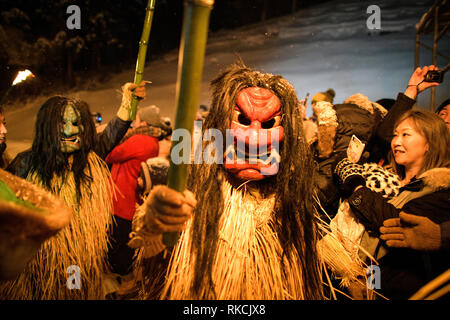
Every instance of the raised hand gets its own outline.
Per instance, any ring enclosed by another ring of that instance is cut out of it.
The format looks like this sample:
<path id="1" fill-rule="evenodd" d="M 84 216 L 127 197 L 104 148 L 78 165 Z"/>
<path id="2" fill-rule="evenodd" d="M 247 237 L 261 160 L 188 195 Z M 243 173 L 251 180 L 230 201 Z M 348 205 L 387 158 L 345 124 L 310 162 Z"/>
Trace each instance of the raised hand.
<path id="1" fill-rule="evenodd" d="M 435 71 L 439 69 L 435 66 L 430 64 L 430 66 L 426 66 L 422 68 L 419 67 L 414 71 L 409 80 L 407 88 L 404 93 L 408 97 L 415 100 L 418 94 L 423 91 L 431 87 L 437 86 L 440 84 L 436 82 L 425 82 L 424 80 L 426 75 L 428 71 Z"/>
<path id="2" fill-rule="evenodd" d="M 122 87 L 122 100 L 121 105 L 118 111 L 117 116 L 123 120 L 127 121 L 134 120 L 130 118 L 130 114 L 132 97 L 134 95 L 140 100 L 145 99 L 146 95 L 146 84 L 152 82 L 148 81 L 143 81 L 138 85 L 131 83 L 125 83 Z"/>

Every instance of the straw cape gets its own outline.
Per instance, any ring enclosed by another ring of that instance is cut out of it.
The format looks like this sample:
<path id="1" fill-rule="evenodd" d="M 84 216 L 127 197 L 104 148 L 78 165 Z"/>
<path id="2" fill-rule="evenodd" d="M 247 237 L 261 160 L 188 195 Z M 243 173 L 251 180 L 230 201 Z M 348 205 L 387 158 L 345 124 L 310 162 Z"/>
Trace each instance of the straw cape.
<path id="1" fill-rule="evenodd" d="M 273 213 L 275 201 L 275 195 L 264 198 L 255 191 L 244 186 L 236 191 L 230 183 L 225 181 L 222 188 L 223 194 L 227 195 L 225 209 L 220 222 L 219 235 L 220 239 L 214 260 L 213 275 L 215 291 L 215 296 L 210 290 L 208 286 L 203 286 L 200 293 L 201 298 L 234 300 L 251 299 L 266 300 L 307 299 L 305 292 L 305 276 L 301 269 L 301 264 L 294 261 L 301 261 L 298 251 L 292 250 L 289 256 L 283 255 L 283 248 L 276 230 L 276 224 Z M 161 298 L 178 299 L 197 299 L 191 294 L 189 284 L 193 282 L 194 272 L 192 266 L 194 257 L 190 254 L 192 242 L 192 234 L 185 231 L 181 237 L 180 244 L 172 255 L 171 268 L 167 274 L 166 284 L 162 292 Z M 363 265 L 348 254 L 337 239 L 330 236 L 318 243 L 317 251 L 322 270 L 327 262 L 329 268 L 342 278 L 345 285 L 363 275 Z M 325 223 L 318 223 L 316 228 L 327 234 L 329 234 Z M 327 285 L 332 286 L 327 279 L 321 279 Z"/>
<path id="2" fill-rule="evenodd" d="M 142 247 L 139 251 L 136 266 L 139 271 L 143 273 L 143 280 L 140 299 L 183 299 L 266 300 L 288 300 L 309 299 L 306 294 L 304 274 L 300 268 L 302 259 L 296 250 L 291 251 L 290 256 L 283 255 L 284 250 L 277 232 L 276 219 L 274 213 L 275 195 L 263 196 L 256 190 L 243 185 L 237 189 L 226 180 L 221 187 L 224 200 L 224 209 L 219 225 L 219 242 L 216 249 L 212 265 L 212 283 L 203 282 L 198 293 L 192 290 L 195 277 L 195 256 L 192 251 L 196 235 L 192 233 L 193 220 L 189 221 L 173 251 L 169 252 L 158 238 L 146 237 L 145 232 L 141 230 L 146 210 L 146 205 L 138 207 L 133 223 L 140 226 L 135 226 L 131 242 L 133 247 Z M 327 222 L 321 220 L 316 212 L 315 230 L 322 235 L 321 240 L 317 242 L 317 257 L 322 276 L 320 280 L 321 285 L 329 287 L 330 297 L 318 296 L 313 299 L 336 299 L 337 293 L 343 293 L 340 289 L 366 283 L 366 265 L 359 258 L 352 255 L 344 244 L 348 240 L 345 235 L 336 233 Z M 332 277 L 341 281 L 341 287 L 335 288 L 331 281 Z M 168 252 L 171 260 L 165 261 Z M 161 270 L 164 265 L 167 269 Z M 367 296 L 371 294 L 368 289 Z"/>
<path id="3" fill-rule="evenodd" d="M 274 194 L 264 199 L 255 191 L 253 192 L 244 186 L 238 190 L 234 190 L 231 184 L 225 181 L 222 188 L 223 194 L 228 196 L 220 223 L 219 232 L 220 241 L 216 250 L 212 277 L 214 281 L 216 292 L 214 297 L 207 286 L 203 286 L 199 294 L 201 298 L 212 299 L 292 299 L 305 298 L 301 288 L 304 281 L 299 264 L 288 262 L 299 260 L 298 252 L 293 251 L 290 255 L 280 259 L 283 255 L 283 250 L 274 226 L 275 222 L 272 215 L 275 199 Z M 195 299 L 190 293 L 190 286 L 194 278 L 193 261 L 195 257 L 191 255 L 192 233 L 184 232 L 172 258 L 171 269 L 168 274 L 166 285 L 162 293 L 162 298 L 179 299 Z M 283 273 L 282 264 L 286 267 Z"/>
<path id="4" fill-rule="evenodd" d="M 85 170 L 86 175 L 92 178 L 91 183 L 81 183 L 79 202 L 77 201 L 74 174 L 72 170 L 68 170 L 65 176 L 54 176 L 51 184 L 52 188 L 51 192 L 61 198 L 67 206 L 72 209 L 72 218 L 69 225 L 45 242 L 35 256 L 27 265 L 25 270 L 16 279 L 0 284 L 0 299 L 102 299 L 102 274 L 105 270 L 105 260 L 107 249 L 107 232 L 112 222 L 112 210 L 110 174 L 106 164 L 93 151 L 88 154 L 88 164 Z M 70 290 L 66 283 L 71 273 L 67 273 L 70 266 L 78 266 L 81 273 L 79 290 Z M 43 185 L 40 179 L 35 173 L 30 173 L 27 179 L 38 185 Z"/>

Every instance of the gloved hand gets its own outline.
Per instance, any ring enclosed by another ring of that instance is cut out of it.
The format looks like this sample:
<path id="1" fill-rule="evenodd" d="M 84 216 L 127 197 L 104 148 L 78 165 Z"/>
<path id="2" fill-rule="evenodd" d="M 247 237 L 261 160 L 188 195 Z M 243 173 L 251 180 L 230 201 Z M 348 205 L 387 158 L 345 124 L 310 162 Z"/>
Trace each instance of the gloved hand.
<path id="1" fill-rule="evenodd" d="M 130 114 L 132 95 L 136 96 L 140 100 L 145 99 L 146 95 L 146 84 L 152 82 L 148 81 L 142 81 L 138 86 L 133 83 L 127 83 L 122 86 L 122 98 L 121 105 L 116 115 L 121 119 L 125 121 L 130 121 L 135 120 L 130 118 Z"/>
<path id="2" fill-rule="evenodd" d="M 364 171 L 363 166 L 359 164 L 351 162 L 347 157 L 340 159 L 339 155 L 336 160 L 335 165 L 333 165 L 333 173 L 338 177 L 339 181 L 339 187 L 342 193 L 342 196 L 345 198 L 349 197 L 354 191 L 356 187 L 365 185 L 365 180 L 363 175 Z"/>
<path id="3" fill-rule="evenodd" d="M 176 191 L 166 186 L 158 185 L 153 188 L 149 195 L 141 206 L 137 208 L 132 224 L 132 231 L 130 235 L 131 240 L 127 244 L 132 248 L 144 248 L 144 256 L 148 257 L 153 256 L 164 250 L 165 246 L 162 242 L 162 234 L 166 232 L 180 232 L 186 228 L 186 223 L 191 219 L 196 203 L 193 193 L 187 190 L 182 193 Z"/>
<path id="4" fill-rule="evenodd" d="M 383 222 L 383 227 L 380 228 L 381 235 L 381 239 L 386 241 L 386 244 L 391 247 L 406 248 L 417 250 L 439 250 L 441 245 L 441 235 L 440 226 L 432 222 L 429 218 L 405 213 L 406 212 L 401 212 L 398 218 L 388 219 Z"/>
<path id="5" fill-rule="evenodd" d="M 144 221 L 146 230 L 151 233 L 179 232 L 185 229 L 186 223 L 192 216 L 193 211 L 196 205 L 196 201 L 192 192 L 185 190 L 182 194 L 166 186 L 160 185 L 154 188 L 150 193 L 148 198 L 144 202 L 143 206 L 145 206 L 145 214 Z"/>

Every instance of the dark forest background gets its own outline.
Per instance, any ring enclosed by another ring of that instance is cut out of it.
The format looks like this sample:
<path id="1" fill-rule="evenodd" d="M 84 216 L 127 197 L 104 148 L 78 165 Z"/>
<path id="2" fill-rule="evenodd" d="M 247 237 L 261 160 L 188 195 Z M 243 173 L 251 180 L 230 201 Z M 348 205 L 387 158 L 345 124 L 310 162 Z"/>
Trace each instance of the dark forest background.
<path id="1" fill-rule="evenodd" d="M 73 88 L 90 89 L 110 75 L 129 68 L 134 70 L 147 0 L 120 1 L 114 0 L 81 0 L 77 1 L 63 0 L 2 0 L 0 6 L 0 68 L 2 75 L 0 79 L 0 96 L 4 96 L 18 70 L 28 68 L 40 79 L 27 81 L 11 89 L 6 102 Z M 293 13 L 300 9 L 322 1 L 312 0 L 216 0 L 210 17 L 210 32 L 235 28 L 245 25 L 257 23 L 273 18 Z M 154 14 L 147 59 L 156 59 L 165 53 L 179 47 L 183 15 L 183 0 L 157 0 Z M 66 26 L 66 22 L 70 15 L 66 11 L 69 5 L 78 5 L 81 10 L 81 30 L 69 30 Z"/>

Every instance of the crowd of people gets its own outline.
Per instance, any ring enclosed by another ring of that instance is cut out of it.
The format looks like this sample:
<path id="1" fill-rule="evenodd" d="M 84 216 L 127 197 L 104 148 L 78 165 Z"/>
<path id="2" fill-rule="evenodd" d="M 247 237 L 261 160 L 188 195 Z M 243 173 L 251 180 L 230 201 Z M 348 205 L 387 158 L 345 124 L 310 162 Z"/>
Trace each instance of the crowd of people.
<path id="1" fill-rule="evenodd" d="M 398 99 L 380 99 L 375 102 L 358 92 L 341 103 L 334 103 L 335 93 L 333 89 L 315 94 L 310 102 L 314 113 L 310 119 L 306 115 L 307 100 L 299 100 L 293 86 L 281 76 L 258 72 L 239 62 L 221 72 L 212 82 L 211 108 L 202 105 L 196 118 L 203 123 L 202 130 L 216 129 L 223 133 L 230 129 L 238 129 L 233 147 L 224 152 L 225 164 L 207 161 L 189 167 L 188 189 L 181 193 L 167 187 L 172 127 L 170 119 L 162 117 L 157 106 L 140 106 L 135 119 L 130 112 L 131 95 L 145 99 L 145 82 L 138 86 L 130 83 L 124 85 L 122 103 L 115 117 L 105 127 L 96 128 L 88 105 L 82 101 L 60 96 L 51 97 L 39 109 L 32 148 L 20 153 L 12 160 L 7 156 L 5 113 L 0 108 L 0 135 L 1 169 L 28 181 L 61 200 L 71 213 L 70 223 L 36 242 L 24 257 L 26 266 L 16 274 L 0 277 L 0 299 L 324 299 L 341 291 L 341 298 L 407 299 L 450 268 L 450 99 L 446 100 L 433 112 L 414 107 L 418 94 L 440 83 L 424 81 L 426 73 L 438 69 L 434 65 L 416 68 Z M 368 290 L 364 277 L 367 265 L 379 265 L 381 282 L 378 288 Z M 76 291 L 67 287 L 68 268 L 75 265 L 83 272 Z M 275 163 L 261 160 L 251 162 L 248 155 L 263 146 Z M 180 233 L 177 243 L 169 246 L 164 240 L 166 232 Z M 243 163 L 233 163 L 240 151 L 246 155 Z M 8 248 L 0 248 L 0 258 L 5 259 Z M 2 236 L 12 231 L 3 225 L 0 230 Z M 247 150 L 239 150 L 241 141 Z"/>

